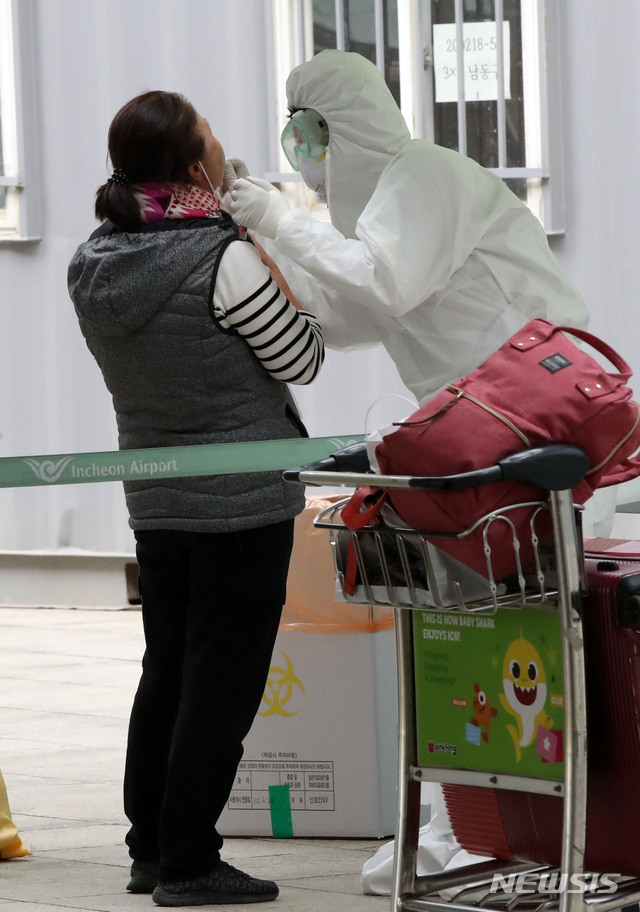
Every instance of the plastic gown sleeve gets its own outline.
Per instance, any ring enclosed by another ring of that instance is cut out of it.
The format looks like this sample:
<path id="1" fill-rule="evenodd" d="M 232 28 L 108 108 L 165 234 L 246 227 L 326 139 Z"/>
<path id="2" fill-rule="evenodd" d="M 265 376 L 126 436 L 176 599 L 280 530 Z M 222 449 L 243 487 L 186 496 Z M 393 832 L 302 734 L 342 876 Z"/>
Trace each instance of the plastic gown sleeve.
<path id="1" fill-rule="evenodd" d="M 276 238 L 277 248 L 309 272 L 324 290 L 331 289 L 336 306 L 346 306 L 356 302 L 398 318 L 410 311 L 446 285 L 453 274 L 467 259 L 494 220 L 511 205 L 498 182 L 489 178 L 477 186 L 478 171 L 470 169 L 463 157 L 439 160 L 436 167 L 429 161 L 427 144 L 410 144 L 407 151 L 395 157 L 382 174 L 374 193 L 357 222 L 355 239 L 347 239 L 330 224 L 318 221 L 298 210 L 286 213 L 279 223 Z M 522 205 L 513 196 L 514 206 Z"/>
<path id="2" fill-rule="evenodd" d="M 313 275 L 279 249 L 276 242 L 252 231 L 257 241 L 274 260 L 282 273 L 297 301 L 308 311 L 314 314 L 320 321 L 326 346 L 333 349 L 343 351 L 374 347 L 381 343 L 379 332 L 369 319 L 366 307 L 359 302 L 350 300 L 346 306 L 341 306 L 342 295 L 339 290 L 318 282 Z M 315 224 L 320 224 L 314 219 L 309 219 Z"/>

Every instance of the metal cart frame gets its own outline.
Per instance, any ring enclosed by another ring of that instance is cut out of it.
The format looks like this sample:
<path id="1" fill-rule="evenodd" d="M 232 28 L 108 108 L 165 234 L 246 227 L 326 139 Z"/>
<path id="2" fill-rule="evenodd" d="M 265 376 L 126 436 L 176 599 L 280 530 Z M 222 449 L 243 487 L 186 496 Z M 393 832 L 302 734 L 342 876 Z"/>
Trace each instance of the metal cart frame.
<path id="1" fill-rule="evenodd" d="M 571 491 L 586 473 L 586 456 L 574 447 L 552 446 L 527 452 L 476 473 L 438 478 L 414 478 L 353 472 L 318 471 L 312 466 L 285 473 L 285 479 L 315 485 L 374 486 L 384 488 L 458 489 L 504 478 L 519 478 L 548 490 L 548 497 L 528 507 L 551 510 L 556 568 L 550 585 L 541 567 L 533 519 L 530 527 L 536 556 L 536 572 L 533 586 L 524 578 L 518 561 L 518 590 L 503 597 L 496 591 L 488 555 L 489 597 L 479 601 L 444 604 L 438 593 L 423 534 L 399 526 L 393 532 L 407 581 L 400 598 L 385 565 L 385 545 L 380 531 L 367 528 L 352 533 L 362 570 L 363 560 L 360 538 L 372 535 L 385 578 L 381 592 L 369 583 L 364 569 L 360 598 L 347 598 L 344 589 L 344 569 L 336 534 L 347 527 L 340 521 L 340 509 L 346 500 L 325 509 L 316 517 L 315 526 L 330 529 L 337 580 L 347 601 L 394 606 L 399 690 L 398 797 L 391 912 L 470 912 L 479 908 L 506 910 L 517 908 L 579 912 L 594 907 L 605 912 L 640 901 L 640 878 L 618 876 L 616 893 L 556 891 L 551 893 L 539 886 L 535 892 L 522 895 L 499 894 L 489 891 L 495 874 L 528 873 L 541 884 L 547 874 L 584 874 L 587 800 L 587 748 L 585 667 L 581 615 L 581 599 L 585 584 L 582 548 Z M 422 542 L 426 576 L 434 603 L 428 610 L 485 613 L 537 603 L 556 608 L 560 616 L 565 690 L 564 777 L 562 781 L 472 771 L 421 767 L 418 763 L 416 699 L 412 610 L 425 610 L 417 598 L 406 556 L 404 541 L 407 535 L 418 536 Z M 488 859 L 484 862 L 436 874 L 417 876 L 421 782 L 430 781 L 555 794 L 564 797 L 561 867 L 557 868 L 525 862 Z M 482 517 L 485 525 L 505 517 L 503 512 Z M 458 538 L 472 531 L 466 528 Z"/>

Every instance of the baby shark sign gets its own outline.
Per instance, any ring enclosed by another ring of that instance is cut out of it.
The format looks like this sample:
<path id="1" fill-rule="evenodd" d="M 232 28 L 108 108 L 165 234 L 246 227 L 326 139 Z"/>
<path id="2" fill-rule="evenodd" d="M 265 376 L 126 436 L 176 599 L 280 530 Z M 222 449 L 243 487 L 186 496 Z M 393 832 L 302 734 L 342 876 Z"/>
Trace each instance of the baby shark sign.
<path id="1" fill-rule="evenodd" d="M 421 765 L 530 776 L 561 781 L 563 774 L 564 687 L 559 617 L 557 611 L 526 607 L 518 611 L 499 611 L 492 616 L 428 611 L 414 613 L 415 666 L 418 728 L 418 760 Z"/>
<path id="2" fill-rule="evenodd" d="M 326 457 L 346 446 L 364 440 L 362 434 L 345 437 L 301 438 L 181 447 L 170 447 L 102 452 L 0 458 L 0 488 L 140 480 L 283 470 L 296 467 Z"/>

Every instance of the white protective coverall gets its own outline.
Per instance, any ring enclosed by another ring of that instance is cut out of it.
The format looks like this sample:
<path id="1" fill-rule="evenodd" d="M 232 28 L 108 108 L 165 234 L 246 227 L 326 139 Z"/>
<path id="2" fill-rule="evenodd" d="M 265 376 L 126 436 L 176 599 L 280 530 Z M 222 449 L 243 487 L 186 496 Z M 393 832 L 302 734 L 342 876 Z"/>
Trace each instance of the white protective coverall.
<path id="1" fill-rule="evenodd" d="M 314 108 L 326 120 L 330 134 L 325 166 L 330 225 L 298 210 L 287 210 L 277 223 L 274 241 L 258 237 L 284 274 L 295 296 L 320 319 L 328 347 L 343 350 L 383 343 L 406 385 L 420 401 L 475 367 L 532 317 L 542 317 L 558 324 L 586 327 L 588 315 L 583 299 L 558 266 L 539 221 L 500 179 L 467 157 L 422 140 L 411 140 L 404 118 L 376 66 L 358 54 L 326 49 L 289 73 L 286 97 L 291 108 Z M 248 211 L 230 207 L 237 221 Z M 259 221 L 246 227 L 260 231 Z M 249 193 L 267 192 L 251 186 Z"/>

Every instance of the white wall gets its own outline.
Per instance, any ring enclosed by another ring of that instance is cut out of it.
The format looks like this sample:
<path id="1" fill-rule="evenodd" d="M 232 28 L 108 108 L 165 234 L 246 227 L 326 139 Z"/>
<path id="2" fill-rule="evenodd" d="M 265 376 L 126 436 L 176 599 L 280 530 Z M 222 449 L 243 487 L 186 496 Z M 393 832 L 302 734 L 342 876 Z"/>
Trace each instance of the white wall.
<path id="1" fill-rule="evenodd" d="M 640 33 L 640 5 L 634 0 L 617 0 L 609 5 L 592 0 L 559 0 L 566 57 L 563 62 L 563 92 L 565 163 L 567 198 L 567 235 L 555 248 L 559 259 L 585 296 L 591 315 L 591 330 L 604 338 L 629 361 L 637 377 L 636 384 L 640 388 L 640 271 L 639 240 L 640 185 L 637 174 L 640 149 L 640 56 L 637 51 L 637 40 Z"/>
<path id="2" fill-rule="evenodd" d="M 92 213 L 95 189 L 107 177 L 106 142 L 108 126 L 117 109 L 133 95 L 152 88 L 182 91 L 209 119 L 224 146 L 242 152 L 255 169 L 266 169 L 266 66 L 265 17 L 263 1 L 217 2 L 198 0 L 34 0 L 43 199 L 43 230 L 40 244 L 0 246 L 0 271 L 3 291 L 0 315 L 0 378 L 4 394 L 0 399 L 0 456 L 116 449 L 117 445 L 111 405 L 100 375 L 80 334 L 66 288 L 66 267 L 74 249 L 96 226 Z M 0 548 L 39 548 L 68 544 L 95 549 L 130 549 L 132 540 L 127 526 L 121 487 L 114 483 L 0 492 Z"/>
<path id="3" fill-rule="evenodd" d="M 92 207 L 95 188 L 106 178 L 106 134 L 113 113 L 134 94 L 154 87 L 183 92 L 208 119 L 228 153 L 245 158 L 254 174 L 269 170 L 267 109 L 270 92 L 265 2 L 255 0 L 34 0 L 43 217 L 42 241 L 36 244 L 0 245 L 0 385 L 0 456 L 108 450 L 117 448 L 112 406 L 78 329 L 66 288 L 66 266 L 75 248 L 94 228 Z M 562 47 L 566 49 L 561 87 L 565 127 L 568 235 L 553 242 L 558 257 L 586 297 L 593 314 L 592 325 L 630 360 L 640 378 L 640 352 L 636 302 L 640 281 L 640 259 L 635 248 L 640 197 L 635 166 L 640 143 L 637 104 L 640 63 L 633 41 L 640 32 L 640 6 L 633 0 L 604 5 L 593 0 L 549 0 L 562 4 Z M 0 550 L 70 546 L 101 550 L 132 550 L 120 485 L 102 484 L 0 491 Z M 330 355 L 320 380 L 297 394 L 312 436 L 363 432 L 367 407 L 382 394 L 405 391 L 385 353 L 377 351 Z"/>

